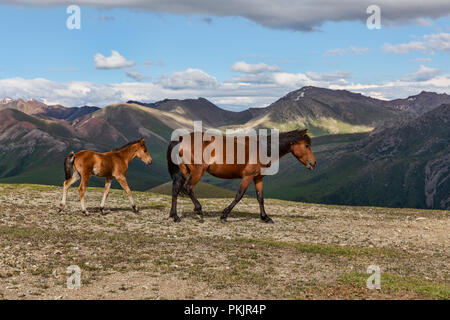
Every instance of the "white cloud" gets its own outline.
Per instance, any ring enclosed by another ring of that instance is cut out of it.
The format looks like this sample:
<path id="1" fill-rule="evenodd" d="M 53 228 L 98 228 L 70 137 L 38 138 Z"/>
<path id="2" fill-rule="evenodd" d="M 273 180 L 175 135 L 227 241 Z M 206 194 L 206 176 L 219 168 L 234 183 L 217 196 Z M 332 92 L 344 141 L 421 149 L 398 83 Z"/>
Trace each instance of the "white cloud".
<path id="1" fill-rule="evenodd" d="M 422 91 L 428 91 L 440 93 L 449 93 L 448 88 L 450 88 L 450 74 L 444 74 L 422 81 L 409 81 L 412 79 L 402 79 L 391 81 L 385 83 L 365 84 L 357 84 L 351 83 L 344 85 L 331 85 L 330 89 L 343 89 L 371 96 L 380 99 L 388 99 L 405 98 L 409 96 L 418 94 Z"/>
<path id="2" fill-rule="evenodd" d="M 135 61 L 129 61 L 118 52 L 119 51 L 112 50 L 111 52 L 111 56 L 107 57 L 99 53 L 95 54 L 94 58 L 95 66 L 98 69 L 118 69 L 130 67 L 135 65 Z"/>
<path id="3" fill-rule="evenodd" d="M 146 79 L 146 77 L 140 73 L 138 72 L 126 71 L 126 75 L 130 78 L 136 81 L 144 81 L 142 80 Z"/>
<path id="4" fill-rule="evenodd" d="M 433 60 L 430 58 L 417 58 L 409 60 L 411 62 L 419 62 L 421 63 L 430 62 Z"/>
<path id="5" fill-rule="evenodd" d="M 216 87 L 218 84 L 217 80 L 202 70 L 189 68 L 185 71 L 179 72 L 175 72 L 171 75 L 162 77 L 159 82 L 164 88 L 175 89 L 197 88 L 201 87 L 206 88 Z"/>
<path id="6" fill-rule="evenodd" d="M 178 99 L 204 97 L 224 108 L 235 110 L 240 110 L 250 107 L 262 107 L 268 105 L 287 93 L 304 86 L 315 86 L 333 89 L 344 89 L 383 99 L 391 99 L 410 96 L 423 91 L 434 91 L 440 93 L 447 92 L 450 87 L 450 74 L 439 74 L 435 69 L 422 67 L 416 72 L 388 82 L 364 83 L 353 83 L 344 79 L 351 75 L 345 71 L 338 71 L 327 73 L 316 73 L 312 72 L 302 73 L 276 72 L 256 74 L 268 76 L 265 82 L 254 82 L 218 81 L 214 77 L 199 69 L 189 69 L 163 77 L 155 82 L 129 82 L 106 84 L 100 84 L 89 82 L 56 82 L 41 78 L 33 79 L 14 78 L 6 79 L 0 79 L 0 97 L 22 98 L 27 99 L 34 98 L 50 104 L 59 103 L 66 106 L 94 105 L 102 107 L 110 104 L 128 100 L 149 101 L 155 101 L 167 98 Z M 251 76 L 255 74 L 244 74 L 243 76 Z"/>
<path id="7" fill-rule="evenodd" d="M 366 53 L 369 49 L 367 48 L 361 48 L 353 46 L 351 46 L 350 49 L 351 53 L 355 55 L 362 55 Z"/>
<path id="8" fill-rule="evenodd" d="M 285 87 L 290 88 L 301 87 L 307 85 L 312 85 L 309 78 L 304 74 L 300 73 L 294 74 L 285 72 L 275 73 L 273 79 L 275 84 Z"/>
<path id="9" fill-rule="evenodd" d="M 401 78 L 402 81 L 411 82 L 420 82 L 427 81 L 433 78 L 438 75 L 441 71 L 438 69 L 425 67 L 424 65 L 421 65 L 418 71 L 414 72 L 415 73 L 408 74 Z"/>
<path id="10" fill-rule="evenodd" d="M 273 75 L 270 73 L 264 72 L 262 73 L 250 74 L 246 74 L 238 76 L 233 77 L 232 79 L 234 82 L 241 83 L 261 83 L 259 84 L 265 83 L 269 83 L 273 82 Z"/>
<path id="11" fill-rule="evenodd" d="M 335 49 L 331 49 L 326 51 L 323 55 L 326 56 L 342 56 L 346 54 L 348 50 L 347 49 L 337 48 Z"/>
<path id="12" fill-rule="evenodd" d="M 366 48 L 362 47 L 363 48 L 352 46 L 348 47 L 350 48 L 341 48 L 331 49 L 327 51 L 322 55 L 326 57 L 331 56 L 341 56 L 351 53 L 349 54 L 359 55 L 359 56 L 364 54 L 370 49 Z"/>
<path id="13" fill-rule="evenodd" d="M 250 20 L 267 27 L 311 31 L 315 30 L 325 22 L 330 21 L 334 22 L 341 21 L 359 21 L 364 24 L 368 16 L 366 10 L 369 5 L 373 4 L 373 0 L 346 0 L 337 5 L 335 0 L 304 0 L 300 1 L 280 0 L 275 4 L 272 0 L 260 0 L 256 1 L 240 0 L 217 1 L 205 0 L 162 0 L 79 0 L 75 2 L 82 7 L 91 6 L 109 8 L 124 8 L 147 10 L 153 12 L 161 12 L 184 15 L 196 14 L 210 16 L 227 17 L 239 16 Z M 424 6 L 423 1 L 405 0 L 394 1 L 390 0 L 379 0 L 375 3 L 382 8 L 382 17 L 383 25 L 409 23 L 416 23 L 423 24 L 425 19 L 434 19 L 447 16 L 450 12 L 450 2 L 446 0 L 428 0 Z M 66 6 L 72 4 L 74 0 L 0 0 L 0 4 L 46 6 Z"/>
<path id="14" fill-rule="evenodd" d="M 279 67 L 275 65 L 270 66 L 264 63 L 252 64 L 247 63 L 243 61 L 241 61 L 233 64 L 231 67 L 232 70 L 237 72 L 248 73 L 258 73 L 266 71 L 272 72 L 275 71 L 279 71 Z"/>
<path id="15" fill-rule="evenodd" d="M 347 71 L 333 71 L 335 72 L 327 73 L 320 73 L 320 74 L 312 72 L 307 72 L 306 75 L 311 79 L 317 81 L 332 81 L 340 79 L 347 79 L 351 77 L 351 74 Z"/>
<path id="16" fill-rule="evenodd" d="M 413 51 L 418 51 L 434 55 L 435 51 L 441 51 L 450 52 L 450 33 L 441 32 L 436 34 L 424 35 L 422 41 L 412 41 L 408 43 L 397 44 L 395 45 L 389 43 L 383 44 L 383 50 L 387 52 L 392 52 L 398 54 L 404 54 Z"/>

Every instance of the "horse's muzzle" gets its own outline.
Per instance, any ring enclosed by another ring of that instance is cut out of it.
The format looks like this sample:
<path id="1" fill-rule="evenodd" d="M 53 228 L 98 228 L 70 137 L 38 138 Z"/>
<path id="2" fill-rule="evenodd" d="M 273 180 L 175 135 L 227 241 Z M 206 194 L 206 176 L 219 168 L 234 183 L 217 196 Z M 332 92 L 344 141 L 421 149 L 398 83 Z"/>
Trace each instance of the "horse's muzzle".
<path id="1" fill-rule="evenodd" d="M 312 161 L 308 161 L 308 165 L 305 167 L 310 170 L 314 170 L 316 166 L 317 161 L 311 162 Z"/>

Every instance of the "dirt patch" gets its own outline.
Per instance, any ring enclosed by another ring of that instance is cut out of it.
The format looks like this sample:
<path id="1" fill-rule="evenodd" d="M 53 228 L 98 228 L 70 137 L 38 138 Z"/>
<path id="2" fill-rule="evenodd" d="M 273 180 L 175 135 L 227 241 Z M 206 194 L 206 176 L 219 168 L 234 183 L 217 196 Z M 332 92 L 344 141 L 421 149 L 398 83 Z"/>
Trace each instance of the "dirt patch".
<path id="1" fill-rule="evenodd" d="M 170 198 L 162 195 L 134 192 L 135 199 L 141 209 L 140 214 L 134 214 L 129 207 L 127 197 L 122 191 L 112 190 L 106 206 L 106 217 L 98 214 L 103 189 L 89 188 L 86 196 L 90 217 L 82 217 L 76 189 L 71 189 L 66 210 L 59 214 L 56 209 L 61 193 L 60 188 L 34 185 L 4 185 L 0 186 L 0 298 L 9 299 L 278 299 L 397 299 L 405 298 L 449 299 L 450 231 L 450 211 L 316 205 L 266 199 L 266 210 L 276 223 L 271 225 L 259 221 L 258 205 L 255 199 L 244 198 L 230 215 L 228 223 L 220 223 L 221 209 L 227 206 L 231 199 L 201 199 L 205 214 L 204 223 L 200 222 L 189 199 L 181 198 L 179 204 L 179 213 L 183 220 L 177 225 L 169 218 Z M 381 290 L 368 290 L 366 268 L 375 264 L 381 268 Z M 81 268 L 81 289 L 68 289 L 66 268 L 75 264 Z"/>

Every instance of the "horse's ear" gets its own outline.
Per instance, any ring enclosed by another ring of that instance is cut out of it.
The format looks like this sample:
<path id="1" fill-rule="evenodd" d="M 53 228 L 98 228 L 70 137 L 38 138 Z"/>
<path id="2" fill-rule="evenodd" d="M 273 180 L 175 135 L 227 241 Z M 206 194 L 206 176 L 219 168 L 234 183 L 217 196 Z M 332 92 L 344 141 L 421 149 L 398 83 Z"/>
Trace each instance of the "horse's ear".
<path id="1" fill-rule="evenodd" d="M 143 137 L 138 141 L 143 145 L 145 143 L 145 139 Z"/>
<path id="2" fill-rule="evenodd" d="M 305 130 L 301 130 L 301 135 L 304 136 L 307 134 L 307 130 L 309 129 L 303 129 Z"/>

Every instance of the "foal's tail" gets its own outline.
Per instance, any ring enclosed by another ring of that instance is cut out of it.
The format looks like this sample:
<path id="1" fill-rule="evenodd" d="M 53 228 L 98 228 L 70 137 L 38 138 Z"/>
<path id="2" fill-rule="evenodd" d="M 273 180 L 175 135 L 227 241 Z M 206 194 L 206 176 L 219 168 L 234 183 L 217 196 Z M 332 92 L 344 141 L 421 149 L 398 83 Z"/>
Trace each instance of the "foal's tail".
<path id="1" fill-rule="evenodd" d="M 182 141 L 171 141 L 168 148 L 167 153 L 167 163 L 169 172 L 171 177 L 173 181 L 179 183 L 181 187 L 181 193 L 187 194 L 186 185 L 186 184 L 190 178 L 190 175 L 187 180 L 182 173 L 178 164 L 174 163 L 172 159 L 172 155 L 173 149 Z M 186 165 L 186 169 L 189 170 L 189 169 Z"/>
<path id="2" fill-rule="evenodd" d="M 71 179 L 71 170 L 70 170 L 73 165 L 75 158 L 75 154 L 72 150 L 68 156 L 67 155 L 64 162 L 65 178 L 67 181 L 70 177 Z"/>

